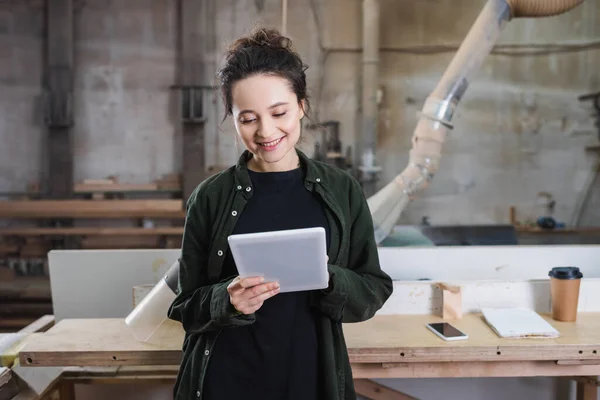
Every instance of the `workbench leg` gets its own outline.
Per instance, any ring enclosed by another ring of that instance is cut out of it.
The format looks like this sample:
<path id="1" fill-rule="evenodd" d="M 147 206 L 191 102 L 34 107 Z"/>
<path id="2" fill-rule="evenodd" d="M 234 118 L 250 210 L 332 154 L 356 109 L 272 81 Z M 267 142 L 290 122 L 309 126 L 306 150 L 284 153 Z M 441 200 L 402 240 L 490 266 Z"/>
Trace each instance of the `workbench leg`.
<path id="1" fill-rule="evenodd" d="M 367 379 L 354 379 L 354 386 L 357 394 L 371 400 L 417 400 L 417 399 L 404 393 L 394 390 Z"/>
<path id="2" fill-rule="evenodd" d="M 59 396 L 60 400 L 75 400 L 75 397 L 74 382 L 68 381 L 69 380 L 65 380 L 59 383 Z"/>
<path id="3" fill-rule="evenodd" d="M 583 379 L 577 379 L 577 389 L 576 387 L 577 397 L 576 395 L 577 400 L 598 400 L 598 389 L 599 383 L 596 377 L 583 377 Z"/>

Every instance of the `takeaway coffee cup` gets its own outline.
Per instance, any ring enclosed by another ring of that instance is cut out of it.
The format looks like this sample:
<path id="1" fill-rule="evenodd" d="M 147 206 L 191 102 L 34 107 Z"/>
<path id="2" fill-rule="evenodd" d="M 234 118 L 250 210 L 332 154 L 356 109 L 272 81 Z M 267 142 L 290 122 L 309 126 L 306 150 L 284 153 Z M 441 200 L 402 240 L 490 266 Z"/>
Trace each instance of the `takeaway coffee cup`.
<path id="1" fill-rule="evenodd" d="M 552 318 L 559 321 L 576 321 L 581 278 L 583 277 L 578 267 L 554 267 L 549 273 L 551 284 Z"/>

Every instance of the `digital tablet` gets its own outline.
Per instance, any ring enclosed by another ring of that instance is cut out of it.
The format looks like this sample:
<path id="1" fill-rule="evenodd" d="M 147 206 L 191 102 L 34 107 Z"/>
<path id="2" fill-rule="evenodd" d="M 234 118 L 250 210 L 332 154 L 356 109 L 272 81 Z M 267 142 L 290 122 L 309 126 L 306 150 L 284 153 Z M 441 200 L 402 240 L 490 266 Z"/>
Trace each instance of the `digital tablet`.
<path id="1" fill-rule="evenodd" d="M 329 276 L 327 266 L 326 234 L 323 227 L 310 228 L 232 235 L 228 237 L 229 245 L 240 276 L 243 277 L 261 276 L 265 278 L 265 282 L 274 281 L 280 283 L 280 293 L 309 290 L 324 289 L 328 287 Z"/>

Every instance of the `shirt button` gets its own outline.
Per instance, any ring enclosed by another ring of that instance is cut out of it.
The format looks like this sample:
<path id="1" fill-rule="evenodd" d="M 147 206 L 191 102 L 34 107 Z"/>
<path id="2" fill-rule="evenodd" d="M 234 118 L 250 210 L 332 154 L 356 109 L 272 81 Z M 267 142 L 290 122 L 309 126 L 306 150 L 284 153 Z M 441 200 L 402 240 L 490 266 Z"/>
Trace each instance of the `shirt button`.
<path id="1" fill-rule="evenodd" d="M 241 184 L 240 186 L 239 184 L 237 187 L 238 190 L 241 190 L 242 188 Z"/>
<path id="2" fill-rule="evenodd" d="M 217 254 L 219 255 L 217 256 L 223 256 L 223 251 L 222 250 L 218 250 Z"/>
<path id="3" fill-rule="evenodd" d="M 237 211 L 233 210 L 235 211 L 232 211 L 232 216 L 236 216 L 237 215 Z"/>
<path id="4" fill-rule="evenodd" d="M 320 178 L 316 178 L 316 182 L 320 182 L 321 181 Z"/>
<path id="5" fill-rule="evenodd" d="M 200 397 L 201 394 L 200 391 L 197 391 L 196 394 L 197 397 Z"/>
<path id="6" fill-rule="evenodd" d="M 208 351 L 210 350 L 205 350 L 205 353 L 203 353 L 207 356 L 208 356 L 210 352 Z"/>
<path id="7" fill-rule="evenodd" d="M 251 187 L 250 186 L 246 188 L 246 191 L 249 192 L 251 191 Z"/>

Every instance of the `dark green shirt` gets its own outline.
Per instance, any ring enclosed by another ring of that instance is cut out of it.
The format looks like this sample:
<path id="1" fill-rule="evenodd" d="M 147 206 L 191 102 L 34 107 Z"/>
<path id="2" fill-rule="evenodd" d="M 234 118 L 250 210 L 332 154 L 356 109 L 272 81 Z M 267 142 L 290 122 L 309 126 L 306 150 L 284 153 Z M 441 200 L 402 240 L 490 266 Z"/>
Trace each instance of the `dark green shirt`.
<path id="1" fill-rule="evenodd" d="M 356 399 L 349 360 L 341 323 L 361 322 L 371 318 L 382 306 L 392 293 L 392 280 L 380 267 L 371 214 L 361 187 L 353 177 L 335 166 L 315 161 L 298 151 L 301 165 L 305 170 L 304 186 L 323 202 L 331 231 L 331 238 L 328 250 L 329 262 L 330 286 L 327 290 L 311 292 L 310 305 L 321 313 L 317 321 L 319 341 L 319 360 L 323 374 L 323 400 L 352 400 Z M 174 389 L 174 399 L 202 398 L 203 381 L 213 346 L 222 330 L 254 323 L 254 315 L 238 315 L 230 304 L 227 288 L 232 279 L 218 281 L 227 247 L 227 238 L 231 233 L 248 200 L 253 194 L 247 166 L 250 155 L 246 150 L 236 165 L 202 182 L 192 194 L 187 203 L 187 213 L 180 261 L 178 293 L 168 312 L 169 318 L 180 321 L 186 333 L 183 345 L 183 357 Z"/>

